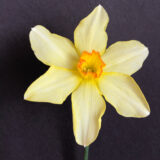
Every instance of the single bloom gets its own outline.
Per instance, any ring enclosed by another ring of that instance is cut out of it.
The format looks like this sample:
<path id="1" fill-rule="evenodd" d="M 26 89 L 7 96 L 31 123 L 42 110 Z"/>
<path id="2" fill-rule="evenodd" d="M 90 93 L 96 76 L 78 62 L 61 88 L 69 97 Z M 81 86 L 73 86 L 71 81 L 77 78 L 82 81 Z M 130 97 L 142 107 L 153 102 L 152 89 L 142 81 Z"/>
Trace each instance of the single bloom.
<path id="1" fill-rule="evenodd" d="M 47 102 L 57 104 L 62 104 L 71 93 L 73 120 L 73 128 L 76 141 L 79 145 L 87 146 L 94 142 L 98 135 L 101 125 L 101 119 L 105 111 L 106 107 L 104 98 L 114 107 L 119 114 L 125 117 L 133 117 L 140 118 L 148 116 L 150 113 L 150 108 L 141 90 L 135 81 L 131 76 L 133 74 L 141 68 L 144 61 L 147 57 L 149 52 L 147 47 L 140 42 L 135 40 L 116 42 L 106 49 L 108 38 L 106 30 L 109 20 L 108 14 L 100 4 L 86 17 L 79 23 L 74 32 L 74 44 L 68 39 L 50 32 L 44 27 L 40 25 L 35 26 L 31 31 L 29 36 L 31 45 L 36 57 L 45 64 L 49 66 L 49 70 L 31 84 L 25 93 L 24 98 L 26 100 L 37 102 Z"/>

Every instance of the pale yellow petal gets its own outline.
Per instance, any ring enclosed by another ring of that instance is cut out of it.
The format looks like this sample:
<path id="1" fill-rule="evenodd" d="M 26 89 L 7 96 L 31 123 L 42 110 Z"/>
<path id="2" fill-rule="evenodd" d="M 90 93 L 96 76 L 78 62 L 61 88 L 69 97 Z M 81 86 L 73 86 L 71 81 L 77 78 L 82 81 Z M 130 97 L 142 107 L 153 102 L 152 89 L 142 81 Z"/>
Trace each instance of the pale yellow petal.
<path id="1" fill-rule="evenodd" d="M 32 28 L 32 29 L 30 33 L 30 40 L 31 46 L 37 58 L 45 64 L 50 66 L 54 65 L 55 66 L 72 69 L 75 68 L 79 59 L 78 54 L 77 54 L 73 44 L 70 40 L 61 36 L 54 34 L 50 33 L 45 27 L 39 25 Z"/>
<path id="2" fill-rule="evenodd" d="M 96 139 L 100 129 L 101 125 L 101 118 L 105 111 L 105 102 L 101 95 L 100 95 L 98 90 L 97 87 L 93 81 L 83 81 L 80 85 L 77 90 L 75 90 L 72 94 L 72 103 L 73 121 L 73 125 L 74 133 L 76 141 L 79 145 L 87 146 L 91 144 Z"/>
<path id="3" fill-rule="evenodd" d="M 133 78 L 127 75 L 119 73 L 108 73 L 107 75 L 103 74 L 99 80 L 98 81 L 99 87 L 102 93 L 105 97 L 108 102 L 113 105 L 119 114 L 126 117 L 135 117 L 139 118 L 148 116 L 150 113 L 150 109 L 148 104 L 142 92 L 138 86 Z"/>
<path id="4" fill-rule="evenodd" d="M 105 54 L 102 57 L 103 61 L 106 63 L 106 67 L 104 69 L 105 72 L 117 72 L 124 73 L 130 75 L 131 75 L 137 71 L 142 67 L 143 63 L 147 57 L 149 52 L 148 49 L 148 48 L 138 41 L 134 40 L 129 40 L 131 41 L 121 41 L 117 42 L 112 45 L 107 49 Z"/>
<path id="5" fill-rule="evenodd" d="M 75 45 L 80 55 L 83 51 L 87 51 L 90 52 L 93 50 L 100 52 L 102 54 L 104 53 L 106 48 L 108 37 L 107 38 L 106 28 L 109 21 L 109 18 L 107 13 L 104 8 L 100 5 L 99 5 L 86 17 L 82 20 L 81 20 L 79 24 L 76 28 L 74 32 L 74 39 Z"/>
<path id="6" fill-rule="evenodd" d="M 50 67 L 48 71 L 30 85 L 26 92 L 25 91 L 24 99 L 29 101 L 42 102 L 47 102 L 57 104 L 62 104 L 63 102 L 67 97 L 79 84 L 81 80 L 81 78 L 76 74 L 78 73 L 65 69 L 61 69 L 53 67 Z"/>

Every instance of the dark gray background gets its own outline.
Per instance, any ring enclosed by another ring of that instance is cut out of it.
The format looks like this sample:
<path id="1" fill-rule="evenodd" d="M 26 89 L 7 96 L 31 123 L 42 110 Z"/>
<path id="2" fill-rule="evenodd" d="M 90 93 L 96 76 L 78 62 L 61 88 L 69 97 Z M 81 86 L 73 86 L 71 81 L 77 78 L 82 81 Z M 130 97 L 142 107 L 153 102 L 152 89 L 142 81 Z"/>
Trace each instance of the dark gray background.
<path id="1" fill-rule="evenodd" d="M 0 0 L 0 94 L 0 160 L 83 160 L 83 147 L 77 145 L 74 139 L 72 128 L 72 118 L 70 96 L 64 104 L 60 106 L 46 103 L 32 103 L 23 100 L 23 95 L 27 87 L 37 78 L 47 70 L 47 66 L 44 65 L 36 59 L 30 47 L 28 36 L 30 28 L 38 24 L 43 25 L 53 32 L 69 38 L 73 40 L 73 32 L 79 21 L 87 15 L 97 4 L 102 4 L 109 14 L 110 20 L 107 30 L 109 38 L 108 45 L 121 40 L 126 40 L 137 39 L 149 47 L 150 54 L 144 64 L 143 68 L 133 76 L 143 91 L 151 107 L 151 114 L 148 118 L 142 119 L 124 118 L 118 115 L 113 107 L 107 103 L 107 109 L 103 119 L 101 131 L 96 141 L 90 146 L 90 160 L 160 160 L 160 64 L 160 0 L 66 0 Z"/>

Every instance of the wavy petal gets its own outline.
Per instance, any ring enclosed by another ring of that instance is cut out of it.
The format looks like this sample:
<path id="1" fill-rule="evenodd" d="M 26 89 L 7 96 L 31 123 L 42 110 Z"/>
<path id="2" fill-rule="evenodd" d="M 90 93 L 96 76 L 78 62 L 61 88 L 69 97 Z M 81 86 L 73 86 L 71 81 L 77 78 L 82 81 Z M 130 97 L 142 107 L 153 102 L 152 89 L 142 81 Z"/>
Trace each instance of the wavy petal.
<path id="1" fill-rule="evenodd" d="M 100 129 L 101 125 L 101 118 L 105 111 L 106 106 L 105 103 L 105 102 L 101 95 L 100 95 L 98 90 L 97 87 L 93 81 L 82 81 L 82 82 L 78 88 L 72 94 L 72 103 L 73 121 L 73 125 L 74 133 L 76 141 L 79 145 L 87 146 L 93 142 L 96 139 Z"/>
<path id="2" fill-rule="evenodd" d="M 119 73 L 112 73 L 103 74 L 99 80 L 98 81 L 99 87 L 105 98 L 109 103 L 113 105 L 119 114 L 126 117 L 134 117 L 139 118 L 148 116 L 150 113 L 150 109 L 148 104 L 142 92 L 138 86 L 133 78 L 127 75 Z"/>
<path id="3" fill-rule="evenodd" d="M 80 84 L 81 80 L 77 73 L 66 69 L 62 69 L 53 67 L 50 67 L 48 71 L 35 81 L 31 84 L 25 93 L 24 98 L 26 100 L 38 102 L 47 102 L 57 104 L 62 104 L 63 102 L 72 91 Z"/>
<path id="4" fill-rule="evenodd" d="M 31 46 L 37 58 L 45 64 L 50 66 L 54 65 L 60 67 L 72 69 L 75 68 L 79 59 L 79 58 L 78 54 L 77 54 L 73 44 L 70 40 L 64 37 L 54 34 L 50 33 L 45 27 L 39 25 L 37 26 L 33 27 L 30 33 L 30 40 Z"/>
<path id="5" fill-rule="evenodd" d="M 106 48 L 108 37 L 107 38 L 106 28 L 109 21 L 109 18 L 107 13 L 104 8 L 100 5 L 99 5 L 86 17 L 82 20 L 81 20 L 79 24 L 76 28 L 74 32 L 74 39 L 75 45 L 80 55 L 83 51 L 92 52 L 92 50 L 94 50 L 99 52 L 102 54 L 104 53 Z"/>
<path id="6" fill-rule="evenodd" d="M 106 52 L 102 57 L 103 61 L 106 63 L 106 67 L 104 69 L 105 72 L 117 72 L 124 73 L 130 75 L 131 75 L 137 71 L 141 68 L 143 63 L 147 57 L 149 52 L 148 49 L 148 48 L 138 41 L 134 40 L 130 40 L 132 41 L 121 41 L 117 42 L 109 47 L 106 51 Z"/>

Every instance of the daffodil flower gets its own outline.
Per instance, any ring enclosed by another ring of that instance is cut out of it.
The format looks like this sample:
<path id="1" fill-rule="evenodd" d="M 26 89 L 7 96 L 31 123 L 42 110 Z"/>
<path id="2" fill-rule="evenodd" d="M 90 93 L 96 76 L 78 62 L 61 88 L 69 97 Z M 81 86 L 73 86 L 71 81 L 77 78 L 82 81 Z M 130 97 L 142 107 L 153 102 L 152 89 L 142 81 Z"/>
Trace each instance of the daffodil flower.
<path id="1" fill-rule="evenodd" d="M 104 98 L 114 107 L 119 114 L 125 117 L 135 117 L 139 118 L 148 116 L 150 113 L 150 108 L 142 92 L 135 81 L 131 76 L 133 74 L 140 69 L 149 52 L 146 46 L 135 40 L 117 42 L 106 49 L 108 39 L 106 29 L 109 19 L 108 15 L 104 8 L 100 4 L 86 17 L 79 23 L 74 32 L 74 44 L 68 39 L 48 31 L 45 27 L 38 25 L 33 28 L 32 29 L 29 36 L 30 38 L 31 46 L 36 56 L 40 61 L 49 66 L 49 70 L 31 84 L 25 93 L 24 98 L 26 100 L 38 102 L 47 102 L 57 104 L 62 104 L 68 96 L 72 93 L 71 98 L 72 102 L 73 122 L 73 128 L 76 141 L 79 145 L 87 146 L 94 142 L 98 135 L 101 125 L 101 119 L 106 109 L 106 106 Z"/>

